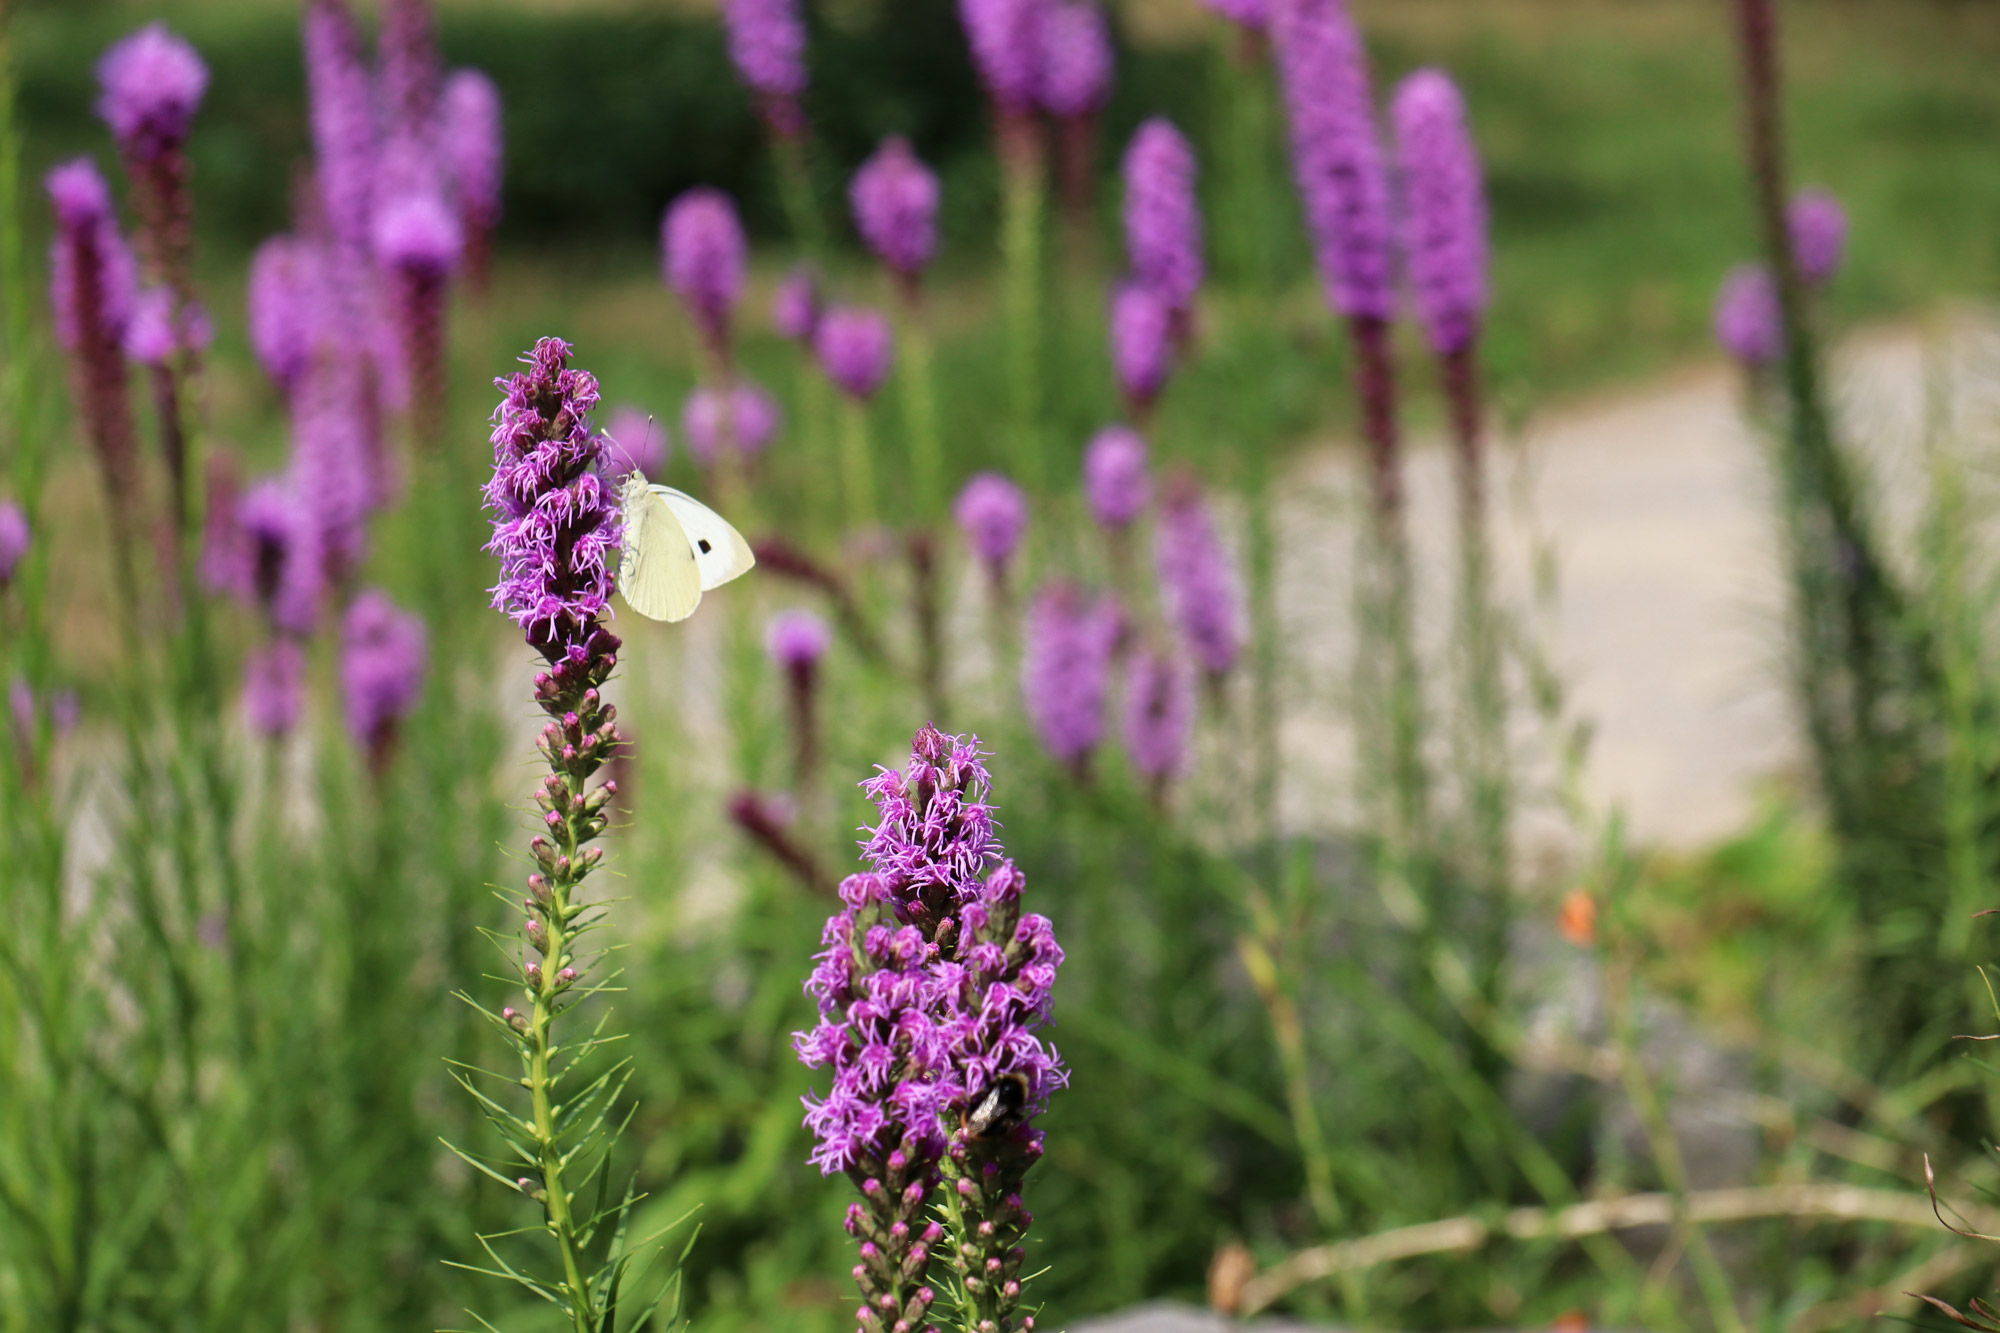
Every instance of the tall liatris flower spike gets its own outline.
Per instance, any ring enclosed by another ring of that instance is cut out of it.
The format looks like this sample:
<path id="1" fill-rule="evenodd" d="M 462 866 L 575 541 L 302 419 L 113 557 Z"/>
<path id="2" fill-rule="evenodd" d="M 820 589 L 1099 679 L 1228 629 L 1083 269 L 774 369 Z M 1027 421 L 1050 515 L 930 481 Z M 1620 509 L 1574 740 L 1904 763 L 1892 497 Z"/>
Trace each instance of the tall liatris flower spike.
<path id="1" fill-rule="evenodd" d="M 458 215 L 465 239 L 465 269 L 473 291 L 484 292 L 490 265 L 492 238 L 501 216 L 504 163 L 504 134 L 501 97 L 492 79 L 477 69 L 455 70 L 445 82 L 439 110 L 439 145 L 452 181 Z"/>
<path id="2" fill-rule="evenodd" d="M 1144 425 L 1173 368 L 1174 309 L 1162 295 L 1141 281 L 1126 281 L 1113 293 L 1109 325 L 1113 366 L 1122 395 L 1132 416 Z"/>
<path id="3" fill-rule="evenodd" d="M 1021 684 L 1027 711 L 1045 750 L 1080 779 L 1088 778 L 1090 756 L 1103 737 L 1112 659 L 1122 630 L 1122 614 L 1111 599 L 1093 599 L 1072 584 L 1055 583 L 1040 591 L 1029 610 L 1025 645 L 1021 665 Z"/>
<path id="4" fill-rule="evenodd" d="M 1830 191 L 1820 188 L 1807 188 L 1795 194 L 1787 208 L 1787 222 L 1791 237 L 1795 264 L 1802 282 L 1811 287 L 1824 286 L 1838 271 L 1844 257 L 1847 231 L 1847 216 L 1839 201 Z"/>
<path id="5" fill-rule="evenodd" d="M 1099 432 L 1087 447 L 1084 462 L 1084 491 L 1094 519 L 1109 532 L 1123 532 L 1141 516 L 1150 499 L 1147 446 L 1143 437 L 1127 426 L 1110 426 Z"/>
<path id="6" fill-rule="evenodd" d="M 557 1306 L 574 1333 L 613 1333 L 614 1315 L 625 1328 L 642 1328 L 651 1315 L 619 1292 L 632 1260 L 621 1239 L 629 1203 L 592 1211 L 590 1180 L 607 1169 L 613 1135 L 604 1115 L 625 1085 L 624 1063 L 616 1062 L 580 1087 L 565 1084 L 601 1044 L 596 1037 L 557 1042 L 553 1026 L 573 1005 L 606 984 L 591 976 L 595 960 L 578 952 L 579 939 L 599 918 L 581 899 L 583 883 L 603 857 L 591 844 L 604 830 L 615 783 L 589 784 L 623 742 L 601 691 L 616 665 L 620 642 L 602 621 L 612 589 L 622 519 L 605 472 L 607 444 L 590 421 L 600 395 L 595 377 L 569 366 L 570 347 L 558 338 L 543 338 L 524 360 L 528 368 L 497 382 L 505 395 L 493 418 L 494 472 L 485 492 L 501 574 L 491 602 L 517 624 L 548 665 L 535 679 L 535 701 L 549 717 L 537 745 L 549 771 L 535 792 L 542 828 L 528 846 L 536 868 L 527 878 L 520 972 L 527 1008 L 506 1007 L 493 1017 L 518 1049 L 520 1076 L 493 1075 L 497 1083 L 525 1088 L 532 1106 L 520 1115 L 460 1075 L 507 1144 L 512 1157 L 493 1163 L 463 1155 L 488 1174 L 510 1181 L 541 1206 L 561 1264 L 555 1276 L 514 1279 Z M 608 1252 L 594 1268 L 587 1257 L 608 1228 Z"/>
<path id="7" fill-rule="evenodd" d="M 341 679 L 348 727 L 377 778 L 385 772 L 394 755 L 401 720 L 414 708 L 422 687 L 427 655 L 427 636 L 422 620 L 398 608 L 385 593 L 371 588 L 358 595 L 348 609 L 343 628 Z"/>
<path id="8" fill-rule="evenodd" d="M 188 133 L 208 84 L 208 70 L 191 45 L 156 22 L 123 39 L 109 50 L 98 67 L 101 96 L 96 108 L 113 132 L 135 189 L 136 206 L 143 223 L 140 234 L 150 280 L 171 286 L 178 301 L 189 298 L 192 225 L 189 167 L 185 152 Z"/>
<path id="9" fill-rule="evenodd" d="M 809 84 L 805 57 L 807 36 L 797 0 L 727 0 L 723 13 L 730 57 L 745 85 L 756 94 L 762 114 L 774 133 L 792 139 L 805 132 L 805 120 L 799 102 Z"/>
<path id="10" fill-rule="evenodd" d="M 374 213 L 374 186 L 380 138 L 371 83 L 358 30 L 344 0 L 309 0 L 304 17 L 304 49 L 311 135 L 314 150 L 318 199 L 334 237 L 349 255 L 366 255 Z"/>
<path id="11" fill-rule="evenodd" d="M 917 157 L 906 137 L 898 135 L 888 137 L 856 173 L 850 185 L 850 200 L 857 228 L 869 248 L 907 285 L 914 284 L 933 257 L 937 241 L 937 216 L 940 192 L 936 174 Z"/>
<path id="12" fill-rule="evenodd" d="M 26 513 L 16 502 L 0 500 L 0 593 L 4 593 L 12 583 L 19 565 L 30 549 L 31 531 Z"/>
<path id="13" fill-rule="evenodd" d="M 1234 667 L 1242 648 L 1240 597 L 1234 570 L 1216 534 L 1205 499 L 1191 478 L 1174 477 L 1163 496 L 1157 535 L 1157 564 L 1161 588 L 1170 616 L 1191 656 L 1212 681 L 1218 681 Z"/>
<path id="14" fill-rule="evenodd" d="M 1398 88 L 1392 106 L 1404 196 L 1405 251 L 1418 314 L 1432 349 L 1442 357 L 1462 352 L 1477 338 L 1487 301 L 1487 220 L 1480 162 L 1468 129 L 1464 101 L 1448 75 L 1429 68 L 1410 75 Z"/>
<path id="15" fill-rule="evenodd" d="M 1194 300 L 1205 273 L 1202 220 L 1195 192 L 1197 167 L 1192 148 L 1178 130 L 1163 117 L 1153 117 L 1140 126 L 1128 147 L 1122 166 L 1125 184 L 1124 223 L 1128 255 L 1133 276 L 1162 299 L 1175 314 L 1177 340 L 1186 338 Z"/>
<path id="16" fill-rule="evenodd" d="M 1099 118 L 1113 91 L 1114 57 L 1108 15 L 1095 0 L 1055 0 L 1045 9 L 1042 24 L 1042 69 L 1038 92 L 1043 109 L 1056 121 L 1057 181 L 1063 210 L 1073 237 L 1072 245 L 1085 255 L 1096 192 L 1095 168 Z"/>
<path id="17" fill-rule="evenodd" d="M 1050 0 L 959 0 L 959 12 L 979 78 L 1004 118 L 1022 119 L 1032 114 L 1038 98 L 1043 52 L 1043 12 Z"/>
<path id="18" fill-rule="evenodd" d="M 985 472 L 975 475 L 962 490 L 954 505 L 954 516 L 971 549 L 979 559 L 997 596 L 1004 597 L 1008 568 L 1027 526 L 1029 515 L 1027 498 L 1018 486 L 999 473 Z"/>
<path id="19" fill-rule="evenodd" d="M 247 289 L 249 338 L 253 352 L 273 382 L 289 395 L 300 382 L 312 362 L 324 318 L 322 282 L 323 261 L 315 245 L 288 235 L 277 235 L 264 240 L 253 255 Z"/>
<path id="20" fill-rule="evenodd" d="M 767 654 L 785 675 L 794 749 L 794 780 L 797 791 L 805 792 L 815 775 L 819 755 L 817 693 L 820 662 L 831 645 L 832 631 L 824 620 L 808 610 L 794 609 L 777 613 L 768 626 L 766 640 Z"/>
<path id="21" fill-rule="evenodd" d="M 1777 292 L 1768 269 L 1761 265 L 1745 264 L 1731 271 L 1719 290 L 1713 314 L 1714 333 L 1719 344 L 1742 364 L 1751 369 L 1776 363 L 1784 354 L 1784 333 Z"/>
<path id="22" fill-rule="evenodd" d="M 390 133 L 425 137 L 433 130 L 443 73 L 437 51 L 436 17 L 428 0 L 384 0 L 379 40 L 380 98 Z"/>
<path id="23" fill-rule="evenodd" d="M 1134 655 L 1127 667 L 1122 731 L 1126 752 L 1136 772 L 1146 780 L 1157 800 L 1184 765 L 1193 729 L 1196 704 L 1195 678 L 1185 662 L 1174 654 L 1148 650 Z"/>
<path id="24" fill-rule="evenodd" d="M 446 199 L 434 160 L 427 162 L 429 180 L 407 182 L 381 200 L 373 225 L 374 254 L 387 276 L 392 316 L 401 363 L 407 375 L 418 443 L 432 449 L 442 448 L 447 283 L 463 257 L 464 235 L 460 219 Z"/>
<path id="25" fill-rule="evenodd" d="M 731 318 L 743 285 L 748 246 L 733 203 L 723 191 L 699 186 L 678 196 L 667 210 L 662 223 L 663 275 L 668 285 L 681 297 L 715 355 L 727 364 Z"/>

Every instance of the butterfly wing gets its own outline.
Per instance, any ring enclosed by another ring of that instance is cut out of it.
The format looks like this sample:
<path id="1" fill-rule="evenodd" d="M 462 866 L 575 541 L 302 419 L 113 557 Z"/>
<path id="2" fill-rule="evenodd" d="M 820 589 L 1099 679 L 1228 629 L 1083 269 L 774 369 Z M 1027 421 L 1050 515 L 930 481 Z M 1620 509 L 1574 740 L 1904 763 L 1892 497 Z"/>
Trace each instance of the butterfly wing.
<path id="1" fill-rule="evenodd" d="M 754 566 L 755 558 L 748 543 L 730 523 L 705 505 L 682 492 L 662 485 L 653 484 L 649 491 L 667 505 L 688 539 L 693 557 L 699 571 L 699 587 L 701 591 L 711 590 L 737 578 Z"/>
<path id="2" fill-rule="evenodd" d="M 670 622 L 682 621 L 692 614 L 701 599 L 702 583 L 694 545 L 659 490 L 635 475 L 623 487 L 624 530 L 618 590 L 630 608 L 649 618 Z"/>

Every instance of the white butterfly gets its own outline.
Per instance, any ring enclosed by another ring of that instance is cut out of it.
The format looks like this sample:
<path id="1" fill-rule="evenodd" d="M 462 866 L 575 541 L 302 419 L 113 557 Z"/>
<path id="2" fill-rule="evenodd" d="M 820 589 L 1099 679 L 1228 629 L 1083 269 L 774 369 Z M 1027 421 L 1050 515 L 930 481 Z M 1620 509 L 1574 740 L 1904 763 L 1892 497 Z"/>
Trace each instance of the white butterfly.
<path id="1" fill-rule="evenodd" d="M 753 566 L 756 560 L 747 542 L 729 522 L 695 499 L 674 488 L 650 483 L 636 470 L 626 477 L 619 494 L 624 521 L 618 590 L 630 607 L 646 617 L 675 623 L 693 614 L 703 593 L 739 577 Z"/>

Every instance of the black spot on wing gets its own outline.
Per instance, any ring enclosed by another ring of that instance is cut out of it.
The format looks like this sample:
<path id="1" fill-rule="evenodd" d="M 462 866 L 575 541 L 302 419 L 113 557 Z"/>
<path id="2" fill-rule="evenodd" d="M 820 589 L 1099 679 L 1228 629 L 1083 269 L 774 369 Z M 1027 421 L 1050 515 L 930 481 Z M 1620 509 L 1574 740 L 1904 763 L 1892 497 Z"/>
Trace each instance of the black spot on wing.
<path id="1" fill-rule="evenodd" d="M 712 549 L 710 542 L 705 539 L 699 539 L 697 543 L 701 554 L 705 555 L 711 553 Z"/>

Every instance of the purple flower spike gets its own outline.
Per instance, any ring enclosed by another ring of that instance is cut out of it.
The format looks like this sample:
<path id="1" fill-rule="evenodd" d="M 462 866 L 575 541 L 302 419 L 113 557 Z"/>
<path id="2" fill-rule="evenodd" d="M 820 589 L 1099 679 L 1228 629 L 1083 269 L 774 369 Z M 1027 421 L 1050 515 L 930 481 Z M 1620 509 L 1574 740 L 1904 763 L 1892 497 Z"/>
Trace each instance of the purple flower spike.
<path id="1" fill-rule="evenodd" d="M 1145 122 L 1134 135 L 1122 163 L 1125 183 L 1124 222 L 1128 253 L 1134 276 L 1180 315 L 1190 310 L 1205 273 L 1202 251 L 1202 221 L 1195 193 L 1197 169 L 1192 149 L 1180 132 L 1164 118 L 1156 117 Z"/>
<path id="2" fill-rule="evenodd" d="M 1800 279 L 1809 286 L 1822 286 L 1837 273 L 1844 258 L 1848 219 L 1843 208 L 1831 191 L 1819 188 L 1809 188 L 1798 193 L 1790 203 L 1787 214 L 1795 262 Z"/>
<path id="3" fill-rule="evenodd" d="M 1126 750 L 1135 770 L 1152 784 L 1161 784 L 1182 772 L 1192 734 L 1196 702 L 1194 674 L 1181 659 L 1171 654 L 1149 651 L 1134 655 L 1127 670 L 1123 730 Z"/>
<path id="4" fill-rule="evenodd" d="M 1126 282 L 1113 295 L 1110 325 L 1113 364 L 1120 388 L 1134 415 L 1142 418 L 1163 389 L 1172 367 L 1173 309 L 1152 287 L 1138 282 Z"/>
<path id="5" fill-rule="evenodd" d="M 371 768 L 378 774 L 384 770 L 392 753 L 400 721 L 415 705 L 421 691 L 427 658 L 427 637 L 422 620 L 399 609 L 385 593 L 369 588 L 358 595 L 346 614 L 343 631 L 341 677 L 348 729 L 369 757 Z"/>
<path id="6" fill-rule="evenodd" d="M 385 488 L 373 474 L 367 442 L 367 424 L 359 409 L 365 385 L 360 367 L 348 359 L 325 357 L 313 362 L 294 397 L 292 420 L 292 486 L 302 511 L 314 532 L 317 548 L 330 576 L 338 584 L 359 569 L 366 555 L 368 517 L 375 497 Z"/>
<path id="7" fill-rule="evenodd" d="M 816 335 L 821 315 L 821 298 L 816 275 L 809 266 L 800 266 L 793 269 L 781 282 L 774 297 L 772 309 L 773 324 L 780 336 L 795 342 L 810 344 Z"/>
<path id="8" fill-rule="evenodd" d="M 372 231 L 376 256 L 390 269 L 426 280 L 442 280 L 456 267 L 463 249 L 464 235 L 458 218 L 439 193 L 424 191 L 403 195 L 387 202 L 378 214 Z"/>
<path id="9" fill-rule="evenodd" d="M 1020 488 L 999 473 L 983 472 L 971 478 L 954 504 L 954 516 L 974 553 L 993 573 L 1003 572 L 1018 547 L 1029 518 L 1027 500 Z"/>
<path id="10" fill-rule="evenodd" d="M 850 185 L 850 200 L 858 230 L 870 249 L 892 270 L 906 278 L 914 278 L 930 263 L 936 247 L 939 185 L 936 175 L 916 156 L 908 140 L 899 134 L 885 139 L 874 155 L 858 170 Z"/>
<path id="11" fill-rule="evenodd" d="M 1477 337 L 1487 302 L 1487 214 L 1480 162 L 1468 128 L 1464 102 L 1450 78 L 1439 70 L 1421 70 L 1408 77 L 1396 92 L 1391 112 L 1402 170 L 1404 246 L 1418 313 L 1433 350 L 1446 356 L 1465 350 Z"/>
<path id="12" fill-rule="evenodd" d="M 1775 286 L 1767 269 L 1760 265 L 1742 265 L 1728 275 L 1718 293 L 1713 319 L 1715 336 L 1724 349 L 1744 364 L 1753 366 L 1773 363 L 1783 355 L 1784 342 L 1782 316 Z"/>
<path id="13" fill-rule="evenodd" d="M 441 80 L 441 68 L 437 52 L 436 17 L 428 0 L 385 0 L 381 7 L 380 54 L 380 96 L 389 126 L 397 133 L 428 134 L 435 118 Z"/>
<path id="14" fill-rule="evenodd" d="M 771 619 L 767 630 L 766 647 L 772 662 L 789 671 L 810 668 L 818 663 L 830 646 L 832 636 L 830 628 L 824 620 L 810 611 L 794 609 L 780 612 Z"/>
<path id="15" fill-rule="evenodd" d="M 1272 0 L 1201 0 L 1210 10 L 1248 30 L 1260 32 L 1269 24 Z"/>
<path id="16" fill-rule="evenodd" d="M 455 190 L 460 216 L 468 230 L 490 231 L 500 220 L 504 163 L 504 135 L 501 98 L 495 83 L 484 73 L 475 69 L 454 70 L 445 83 L 440 108 L 440 144 Z"/>
<path id="17" fill-rule="evenodd" d="M 1057 760 L 1081 773 L 1103 734 L 1111 662 L 1121 630 L 1122 616 L 1110 599 L 1092 600 L 1072 584 L 1054 583 L 1038 594 L 1029 612 L 1022 664 L 1022 687 L 1027 710 L 1045 749 Z"/>
<path id="18" fill-rule="evenodd" d="M 979 77 L 994 102 L 1007 114 L 1020 115 L 1031 112 L 1038 98 L 1043 36 L 1043 13 L 1049 0 L 959 0 L 959 12 Z"/>
<path id="19" fill-rule="evenodd" d="M 250 343 L 256 356 L 274 382 L 289 393 L 300 381 L 310 364 L 329 317 L 322 280 L 322 257 L 314 245 L 282 234 L 268 239 L 258 247 L 251 265 L 247 294 Z"/>
<path id="20" fill-rule="evenodd" d="M 748 247 L 733 202 L 722 191 L 699 186 L 678 196 L 668 208 L 662 223 L 663 271 L 667 284 L 680 296 L 709 340 L 718 346 L 726 343 L 731 313 L 741 294 Z"/>
<path id="21" fill-rule="evenodd" d="M 235 506 L 235 531 L 225 537 L 218 533 L 205 554 L 204 573 L 214 587 L 234 593 L 259 610 L 273 627 L 298 637 L 310 635 L 316 625 L 324 581 L 317 523 L 279 478 L 267 478 L 251 486 Z"/>
<path id="22" fill-rule="evenodd" d="M 1388 181 L 1376 130 L 1365 48 L 1342 0 L 1272 0 L 1271 30 L 1290 127 L 1293 170 L 1329 303 L 1343 316 L 1387 321 L 1395 315 L 1394 284 Z"/>
<path id="23" fill-rule="evenodd" d="M 101 92 L 96 111 L 110 127 L 123 152 L 133 159 L 150 160 L 184 145 L 193 119 L 205 93 L 210 74 L 195 49 L 158 21 L 143 28 L 112 46 L 97 66 Z"/>
<path id="24" fill-rule="evenodd" d="M 886 378 L 894 358 L 894 337 L 889 320 L 879 311 L 864 307 L 834 306 L 824 311 L 815 340 L 816 351 L 824 371 L 843 392 L 860 401 L 871 398 Z"/>
<path id="25" fill-rule="evenodd" d="M 805 127 L 795 104 L 807 89 L 808 77 L 805 59 L 807 36 L 797 0 L 726 0 L 723 13 L 730 57 L 744 83 L 759 97 L 780 133 L 797 133 Z"/>
<path id="26" fill-rule="evenodd" d="M 1147 446 L 1142 436 L 1127 426 L 1111 426 L 1097 433 L 1086 450 L 1084 462 L 1084 485 L 1087 501 L 1098 524 L 1116 533 L 1129 527 L 1142 514 L 1150 498 Z"/>
<path id="27" fill-rule="evenodd" d="M 11 583 L 21 561 L 29 550 L 31 537 L 27 516 L 19 505 L 11 501 L 0 501 L 0 591 L 4 591 Z"/>
<path id="28" fill-rule="evenodd" d="M 1092 0 L 1053 0 L 1045 9 L 1042 24 L 1042 70 L 1039 89 L 1040 103 L 1047 112 L 1061 119 L 1074 120 L 1100 113 L 1109 100 L 1112 86 L 1114 59 L 1108 18 L 1103 8 Z"/>
<path id="29" fill-rule="evenodd" d="M 206 350 L 213 338 L 213 326 L 204 308 L 197 303 L 189 303 L 176 312 L 173 294 L 167 287 L 152 287 L 141 292 L 135 302 L 123 341 L 126 353 L 134 362 L 153 367 L 164 367 L 179 351 L 198 353 Z"/>
<path id="30" fill-rule="evenodd" d="M 362 52 L 361 37 L 343 0 L 309 0 L 304 19 L 304 44 L 311 133 L 316 163 L 318 194 L 334 236 L 350 254 L 366 254 L 375 210 L 374 187 L 380 140 L 371 80 Z"/>
<path id="31" fill-rule="evenodd" d="M 1170 616 L 1193 660 L 1213 679 L 1227 674 L 1235 664 L 1242 645 L 1238 586 L 1233 568 L 1216 534 L 1204 497 L 1190 478 L 1175 478 L 1164 493 L 1157 537 L 1156 562 L 1162 593 Z"/>
<path id="32" fill-rule="evenodd" d="M 138 294 L 137 266 L 118 228 L 107 183 L 89 158 L 79 158 L 53 169 L 45 180 L 58 225 L 51 258 L 52 304 L 58 339 L 67 350 L 78 353 L 94 331 L 115 343 L 121 343 Z"/>
<path id="33" fill-rule="evenodd" d="M 523 361 L 529 368 L 496 382 L 505 395 L 493 418 L 494 475 L 485 488 L 486 506 L 493 513 L 494 534 L 486 549 L 500 557 L 501 574 L 491 604 L 528 632 L 529 642 L 555 663 L 608 638 L 595 623 L 605 610 L 614 584 L 614 554 L 622 535 L 620 511 L 604 475 L 606 442 L 590 425 L 600 394 L 595 376 L 569 366 L 570 346 L 558 338 L 543 338 Z"/>
<path id="34" fill-rule="evenodd" d="M 248 655 L 245 662 L 244 705 L 246 722 L 254 733 L 267 739 L 278 739 L 296 728 L 304 708 L 306 659 L 304 648 L 292 637 L 278 637 Z"/>
<path id="35" fill-rule="evenodd" d="M 622 404 L 610 413 L 607 431 L 606 476 L 620 477 L 635 470 L 651 479 L 664 473 L 671 444 L 665 425 L 641 409 Z"/>
<path id="36" fill-rule="evenodd" d="M 691 455 L 702 467 L 712 467 L 723 455 L 727 442 L 744 461 L 753 461 L 766 450 L 782 425 L 782 413 L 775 399 L 758 385 L 740 380 L 728 394 L 704 386 L 691 393 L 683 409 L 682 428 Z"/>

